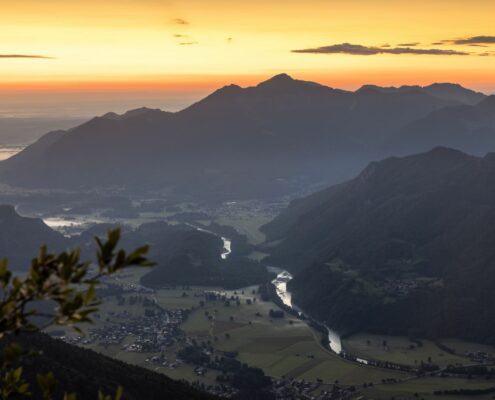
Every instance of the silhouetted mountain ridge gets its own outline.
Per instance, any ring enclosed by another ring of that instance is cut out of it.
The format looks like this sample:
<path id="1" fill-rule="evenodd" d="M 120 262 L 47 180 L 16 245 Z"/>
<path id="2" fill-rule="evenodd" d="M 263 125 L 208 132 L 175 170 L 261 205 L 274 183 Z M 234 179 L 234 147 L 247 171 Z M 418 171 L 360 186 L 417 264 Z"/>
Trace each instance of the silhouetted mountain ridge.
<path id="1" fill-rule="evenodd" d="M 383 87 L 375 85 L 363 85 L 357 92 L 368 91 L 373 91 L 386 93 L 409 92 L 407 91 L 425 92 L 429 94 L 446 100 L 450 100 L 469 105 L 475 105 L 487 97 L 482 93 L 465 88 L 458 84 L 452 83 L 436 83 L 426 86 L 413 85 L 411 86 L 406 85 L 398 87 Z"/>
<path id="2" fill-rule="evenodd" d="M 452 107 L 447 107 L 433 112 L 426 116 L 406 125 L 392 141 L 391 148 L 400 149 L 402 154 L 406 154 L 412 151 L 425 151 L 434 146 L 446 145 L 479 155 L 483 154 L 495 148 L 495 96 L 488 96 L 476 105 L 463 105 Z"/>
<path id="3" fill-rule="evenodd" d="M 180 112 L 170 113 L 154 109 L 140 108 L 123 114 L 107 113 L 48 140 L 44 138 L 10 159 L 0 163 L 0 180 L 11 185 L 41 188 L 83 189 L 113 186 L 137 191 L 168 189 L 204 197 L 238 198 L 280 195 L 300 190 L 322 182 L 337 182 L 349 178 L 372 160 L 400 151 L 408 152 L 408 147 L 393 140 L 404 127 L 438 110 L 463 104 L 459 99 L 469 93 L 475 97 L 479 95 L 454 85 L 407 89 L 364 89 L 352 92 L 332 88 L 318 84 L 294 79 L 284 73 L 255 86 L 244 88 L 234 85 L 225 86 Z M 449 146 L 447 133 L 444 144 Z"/>

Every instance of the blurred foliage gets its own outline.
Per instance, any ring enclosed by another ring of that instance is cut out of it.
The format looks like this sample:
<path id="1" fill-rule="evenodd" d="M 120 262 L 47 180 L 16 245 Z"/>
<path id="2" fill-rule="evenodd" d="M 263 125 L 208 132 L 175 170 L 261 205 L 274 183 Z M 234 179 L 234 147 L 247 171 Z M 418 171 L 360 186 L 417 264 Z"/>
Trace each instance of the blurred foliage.
<path id="1" fill-rule="evenodd" d="M 14 339 L 25 332 L 34 332 L 41 331 L 52 325 L 70 327 L 81 333 L 80 323 L 92 323 L 91 315 L 98 310 L 99 301 L 96 297 L 96 285 L 104 278 L 131 266 L 148 267 L 154 264 L 147 259 L 148 246 L 142 246 L 129 253 L 117 248 L 120 238 L 120 229 L 109 230 L 106 239 L 95 238 L 97 245 L 96 262 L 81 261 L 79 249 L 51 254 L 44 245 L 36 258 L 32 260 L 31 267 L 24 278 L 14 277 L 6 259 L 0 261 L 0 293 L 2 297 L 0 305 L 0 338 L 8 342 L 0 351 L 0 397 L 4 400 L 19 397 L 29 396 L 31 384 L 23 380 L 23 367 L 18 365 L 23 358 L 36 355 L 24 350 Z M 43 400 L 51 400 L 57 383 L 55 375 L 50 373 L 37 375 L 37 382 L 43 394 Z M 121 400 L 124 391 L 119 387 L 113 395 L 98 392 L 98 400 Z M 41 301 L 50 304 L 49 312 L 41 311 L 39 305 Z M 77 400 L 77 393 L 66 393 L 63 400 Z"/>

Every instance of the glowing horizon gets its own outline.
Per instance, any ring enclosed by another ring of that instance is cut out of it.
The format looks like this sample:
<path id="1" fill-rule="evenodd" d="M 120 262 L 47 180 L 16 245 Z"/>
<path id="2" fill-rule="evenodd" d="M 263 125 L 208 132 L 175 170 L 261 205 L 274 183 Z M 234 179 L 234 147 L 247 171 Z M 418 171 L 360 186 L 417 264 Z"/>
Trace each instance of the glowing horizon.
<path id="1" fill-rule="evenodd" d="M 391 86 L 453 82 L 489 93 L 495 92 L 495 39 L 492 18 L 495 13 L 495 2 L 484 0 L 418 0 L 413 4 L 387 0 L 310 1 L 280 0 L 234 3 L 224 0 L 203 1 L 199 0 L 170 1 L 166 0 L 92 0 L 69 2 L 58 0 L 20 0 L 12 4 L 2 4 L 3 21 L 0 29 L 3 39 L 0 51 L 0 89 L 10 91 L 182 91 L 207 92 L 229 83 L 250 86 L 279 73 L 285 72 L 298 79 L 311 80 L 336 88 L 355 89 L 364 84 Z"/>

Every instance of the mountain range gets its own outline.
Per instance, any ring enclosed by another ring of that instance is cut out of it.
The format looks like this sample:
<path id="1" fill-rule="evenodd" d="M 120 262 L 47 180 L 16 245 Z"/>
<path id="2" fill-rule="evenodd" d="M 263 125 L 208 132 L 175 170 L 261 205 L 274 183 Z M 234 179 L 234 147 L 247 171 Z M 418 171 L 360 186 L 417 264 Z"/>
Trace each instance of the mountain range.
<path id="1" fill-rule="evenodd" d="M 435 84 L 428 86 L 406 86 L 398 88 L 384 88 L 367 85 L 353 92 L 335 89 L 311 82 L 296 80 L 282 73 L 253 87 L 226 86 L 180 112 L 173 113 L 144 108 L 122 114 L 108 113 L 69 130 L 51 132 L 15 156 L 0 163 L 0 181 L 15 186 L 34 188 L 57 188 L 83 190 L 95 188 L 124 188 L 131 191 L 154 191 L 173 188 L 177 192 L 209 198 L 253 198 L 293 193 L 317 184 L 340 182 L 350 178 L 372 160 L 399 153 L 405 154 L 434 145 L 457 146 L 465 150 L 495 149 L 493 114 L 495 108 L 494 99 L 454 84 Z M 449 129 L 454 123 L 456 130 L 450 134 Z"/>
<path id="2" fill-rule="evenodd" d="M 428 152 L 404 157 L 394 157 L 370 164 L 356 178 L 294 202 L 274 220 L 263 228 L 270 245 L 271 263 L 292 270 L 296 275 L 289 285 L 294 301 L 304 309 L 342 332 L 365 331 L 402 335 L 451 336 L 495 343 L 495 311 L 490 305 L 495 301 L 495 271 L 493 263 L 495 256 L 495 153 L 477 157 L 450 148 L 438 147 Z"/>

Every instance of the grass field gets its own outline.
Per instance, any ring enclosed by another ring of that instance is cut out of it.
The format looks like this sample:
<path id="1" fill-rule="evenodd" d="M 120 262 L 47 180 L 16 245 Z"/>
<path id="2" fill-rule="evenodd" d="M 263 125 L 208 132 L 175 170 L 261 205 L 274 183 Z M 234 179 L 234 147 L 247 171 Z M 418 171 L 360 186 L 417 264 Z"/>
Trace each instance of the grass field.
<path id="1" fill-rule="evenodd" d="M 214 221 L 222 225 L 226 225 L 234 227 L 239 233 L 245 235 L 247 238 L 249 243 L 254 245 L 262 243 L 265 239 L 265 236 L 259 229 L 261 226 L 269 222 L 273 217 L 265 216 L 259 216 L 248 218 L 242 215 L 237 218 L 228 217 L 219 217 Z"/>
<path id="2" fill-rule="evenodd" d="M 432 394 L 435 390 L 470 389 L 481 389 L 495 387 L 493 380 L 486 380 L 449 378 L 425 377 L 420 379 L 415 379 L 396 384 L 374 385 L 376 386 L 364 390 L 365 395 L 375 399 L 408 398 L 416 398 L 449 400 L 466 399 L 466 397 L 450 395 L 444 395 L 440 396 Z M 470 396 L 477 399 L 493 399 L 494 394 Z"/>
<path id="3" fill-rule="evenodd" d="M 189 336 L 202 340 L 211 340 L 218 351 L 238 351 L 240 361 L 262 368 L 266 374 L 275 377 L 291 377 L 310 380 L 322 379 L 326 383 L 339 382 L 350 385 L 359 382 L 379 382 L 387 378 L 404 379 L 406 374 L 369 367 L 344 360 L 323 348 L 319 342 L 320 336 L 300 320 L 287 316 L 281 319 L 270 319 L 269 314 L 270 309 L 277 309 L 277 306 L 270 302 L 257 301 L 251 305 L 247 305 L 245 299 L 254 297 L 251 293 L 252 288 L 246 288 L 243 295 L 237 290 L 237 294 L 241 300 L 241 305 L 237 306 L 233 302 L 228 308 L 220 302 L 207 302 L 205 306 L 193 312 L 187 321 L 183 324 L 183 328 Z M 211 322 L 205 313 L 215 316 Z M 227 292 L 229 297 L 234 292 Z"/>
<path id="4" fill-rule="evenodd" d="M 412 379 L 405 373 L 362 365 L 344 360 L 323 347 L 320 343 L 320 335 L 302 321 L 287 315 L 280 319 L 274 319 L 269 316 L 270 309 L 279 309 L 274 303 L 261 301 L 258 294 L 252 294 L 256 287 L 251 287 L 235 291 L 222 291 L 228 296 L 239 296 L 240 306 L 233 300 L 228 307 L 219 301 L 209 302 L 200 307 L 205 290 L 222 290 L 217 288 L 192 287 L 186 288 L 158 289 L 152 297 L 165 309 L 194 309 L 181 327 L 188 336 L 198 341 L 211 341 L 217 355 L 225 351 L 236 351 L 240 361 L 263 369 L 267 375 L 274 377 L 290 377 L 312 381 L 321 380 L 326 384 L 322 388 L 331 388 L 331 384 L 356 385 L 367 396 L 378 399 L 388 399 L 399 396 L 413 398 L 416 392 L 420 398 L 433 398 L 433 391 L 460 388 L 481 388 L 495 386 L 492 381 L 482 381 L 445 378 L 430 378 Z M 455 348 L 458 354 L 450 354 L 440 349 L 431 341 L 423 340 L 420 347 L 403 337 L 392 337 L 377 335 L 358 334 L 344 340 L 343 344 L 346 350 L 357 356 L 408 365 L 414 365 L 431 357 L 431 361 L 442 366 L 449 364 L 469 363 L 469 359 L 461 355 L 468 351 L 487 351 L 493 348 L 450 339 L 443 341 L 448 347 Z M 196 375 L 193 366 L 185 364 L 173 369 L 147 362 L 154 354 L 127 352 L 122 350 L 121 346 L 102 346 L 91 343 L 90 348 L 112 357 L 166 374 L 173 378 L 215 384 L 216 373 L 209 370 L 203 378 Z M 241 216 L 237 218 L 219 218 L 215 222 L 232 226 L 247 237 L 252 245 L 264 241 L 264 236 L 258 228 L 268 221 L 268 217 L 247 218 Z M 110 297 L 101 306 L 101 316 L 96 322 L 96 326 L 119 322 L 115 317 L 109 316 L 109 312 L 124 309 L 134 315 L 140 315 L 144 309 L 141 305 L 119 307 L 115 299 Z M 113 279 L 113 283 L 125 285 L 135 284 L 147 270 L 134 268 L 125 271 Z M 174 347 L 165 351 L 167 359 L 174 360 L 178 349 Z M 394 384 L 381 384 L 385 379 L 395 379 L 401 382 Z M 253 252 L 252 258 L 261 259 L 265 254 Z M 373 383 L 373 387 L 362 389 L 364 383 Z M 444 400 L 457 399 L 453 397 L 442 396 Z M 257 300 L 249 305 L 246 299 Z M 476 396 L 482 400 L 492 397 Z M 384 339 L 388 345 L 383 346 Z"/>
<path id="5" fill-rule="evenodd" d="M 449 338 L 450 339 L 443 339 L 439 342 L 454 350 L 456 354 L 462 355 L 466 353 L 484 352 L 488 354 L 495 355 L 495 346 L 481 344 L 463 341 L 461 340 Z"/>
<path id="6" fill-rule="evenodd" d="M 451 354 L 441 349 L 431 341 L 427 340 L 421 340 L 422 346 L 418 346 L 416 343 L 412 342 L 406 337 L 364 334 L 357 334 L 343 340 L 343 347 L 351 354 L 365 358 L 383 361 L 388 361 L 405 365 L 419 365 L 422 361 L 426 363 L 429 358 L 434 363 L 440 366 L 445 366 L 451 364 L 469 364 L 473 363 L 468 358 L 461 355 Z M 386 345 L 383 344 L 386 340 Z"/>
<path id="7" fill-rule="evenodd" d="M 320 335 L 303 322 L 288 315 L 279 319 L 270 319 L 269 309 L 278 309 L 274 303 L 261 301 L 258 294 L 253 294 L 254 286 L 236 291 L 223 291 L 228 296 L 239 296 L 240 306 L 233 300 L 228 307 L 219 301 L 207 302 L 202 308 L 200 304 L 204 290 L 219 290 L 214 288 L 192 287 L 185 289 L 181 288 L 157 290 L 154 296 L 159 304 L 166 309 L 194 309 L 182 326 L 187 335 L 199 341 L 211 341 L 218 356 L 224 351 L 238 351 L 238 359 L 250 365 L 262 368 L 268 376 L 276 377 L 290 377 L 312 381 L 319 379 L 329 386 L 337 382 L 342 385 L 355 385 L 367 396 L 378 399 L 388 399 L 399 396 L 413 398 L 416 392 L 420 398 L 433 398 L 433 391 L 460 388 L 484 388 L 494 386 L 493 381 L 482 381 L 445 378 L 426 378 L 407 380 L 411 377 L 404 373 L 371 367 L 347 361 L 330 352 L 319 344 Z M 354 351 L 364 356 L 404 363 L 417 359 L 437 358 L 446 363 L 450 363 L 468 358 L 447 354 L 440 356 L 441 350 L 430 341 L 423 341 L 423 347 L 411 350 L 407 338 L 366 335 L 356 335 L 344 341 L 345 346 L 351 346 Z M 208 384 L 215 384 L 217 373 L 209 370 L 204 377 L 197 376 L 192 365 L 183 364 L 174 369 L 147 362 L 154 354 L 127 352 L 117 345 L 102 346 L 96 343 L 85 346 L 114 358 L 163 373 L 173 378 Z M 141 315 L 144 309 L 141 305 L 119 307 L 114 297 L 108 297 L 100 307 L 100 317 L 95 322 L 96 327 L 118 322 L 119 318 L 108 314 L 111 312 L 126 310 L 133 315 Z M 120 279 L 122 283 L 129 283 L 143 272 L 136 269 Z M 178 346 L 165 350 L 165 357 L 175 361 Z M 448 344 L 456 344 L 458 348 L 472 348 L 473 344 L 449 340 Z M 391 378 L 403 382 L 382 385 L 382 380 Z M 361 388 L 364 383 L 373 383 L 373 387 Z M 442 399 L 457 400 L 451 396 L 442 396 Z M 387 341 L 388 350 L 383 349 L 383 340 Z M 257 299 L 249 306 L 246 299 Z M 492 397 L 476 396 L 482 400 Z M 214 316 L 213 321 L 209 320 L 208 315 Z"/>

